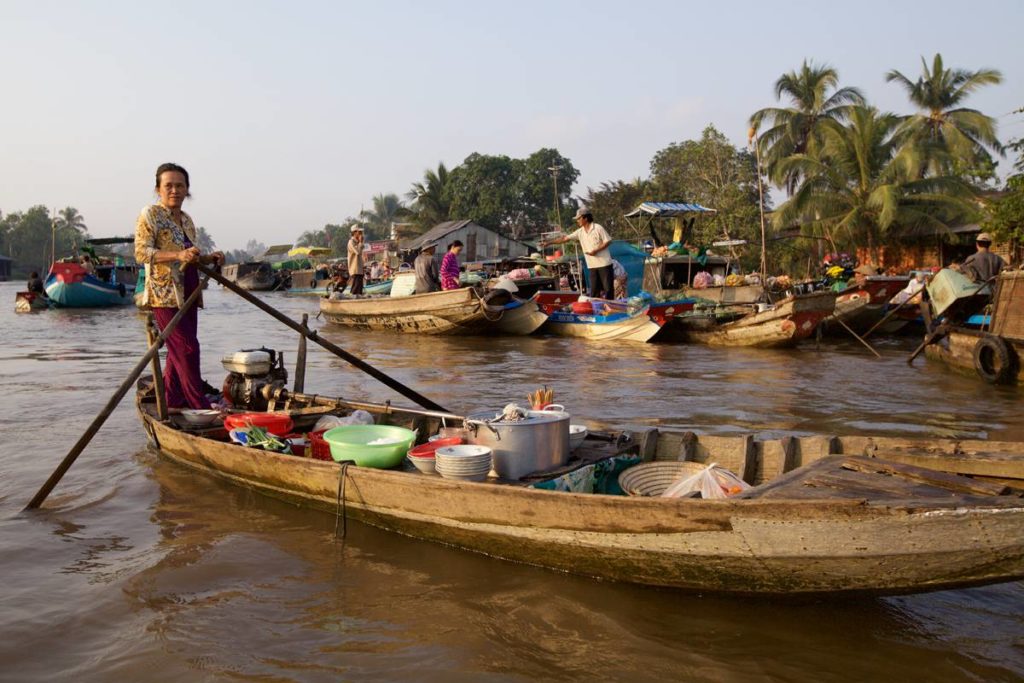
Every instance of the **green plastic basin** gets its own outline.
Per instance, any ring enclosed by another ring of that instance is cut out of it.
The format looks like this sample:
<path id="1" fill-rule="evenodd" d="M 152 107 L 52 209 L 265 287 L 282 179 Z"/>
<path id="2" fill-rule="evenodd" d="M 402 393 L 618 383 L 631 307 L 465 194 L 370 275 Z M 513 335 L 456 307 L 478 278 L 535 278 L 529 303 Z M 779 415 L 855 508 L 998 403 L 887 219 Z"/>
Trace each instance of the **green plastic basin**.
<path id="1" fill-rule="evenodd" d="M 334 428 L 324 433 L 323 438 L 328 442 L 332 458 L 336 461 L 351 460 L 361 467 L 388 468 L 398 466 L 415 441 L 416 433 L 401 427 L 386 425 L 348 425 Z M 399 439 L 394 443 L 373 445 L 369 443 L 379 439 Z"/>

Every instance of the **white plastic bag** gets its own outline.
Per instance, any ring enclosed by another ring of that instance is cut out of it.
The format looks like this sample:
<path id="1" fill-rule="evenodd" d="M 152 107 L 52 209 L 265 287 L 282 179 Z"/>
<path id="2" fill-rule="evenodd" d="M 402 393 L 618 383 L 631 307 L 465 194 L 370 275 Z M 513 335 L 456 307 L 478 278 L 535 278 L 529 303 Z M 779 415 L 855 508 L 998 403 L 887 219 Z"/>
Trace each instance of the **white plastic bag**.
<path id="1" fill-rule="evenodd" d="M 325 415 L 320 418 L 315 425 L 312 431 L 318 431 L 330 429 L 340 426 L 349 425 L 370 425 L 374 424 L 373 416 L 365 410 L 355 410 L 351 415 L 343 417 L 332 415 Z"/>
<path id="2" fill-rule="evenodd" d="M 702 499 L 719 499 L 726 498 L 749 488 L 748 484 L 730 471 L 720 467 L 716 463 L 712 463 L 696 474 L 687 476 L 672 484 L 662 493 L 660 497 L 674 498 L 683 496 L 693 491 L 700 491 Z"/>

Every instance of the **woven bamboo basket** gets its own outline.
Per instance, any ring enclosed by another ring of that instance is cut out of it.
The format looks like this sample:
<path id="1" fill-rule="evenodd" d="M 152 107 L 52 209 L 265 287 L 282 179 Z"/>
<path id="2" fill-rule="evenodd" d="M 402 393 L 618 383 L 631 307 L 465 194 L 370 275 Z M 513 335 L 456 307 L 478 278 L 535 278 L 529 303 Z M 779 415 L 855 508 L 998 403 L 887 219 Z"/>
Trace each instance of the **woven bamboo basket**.
<path id="1" fill-rule="evenodd" d="M 683 478 L 697 473 L 704 469 L 706 465 L 698 462 L 678 461 L 660 461 L 640 464 L 625 470 L 619 476 L 618 481 L 620 486 L 628 495 L 653 497 L 659 496 L 673 484 Z"/>

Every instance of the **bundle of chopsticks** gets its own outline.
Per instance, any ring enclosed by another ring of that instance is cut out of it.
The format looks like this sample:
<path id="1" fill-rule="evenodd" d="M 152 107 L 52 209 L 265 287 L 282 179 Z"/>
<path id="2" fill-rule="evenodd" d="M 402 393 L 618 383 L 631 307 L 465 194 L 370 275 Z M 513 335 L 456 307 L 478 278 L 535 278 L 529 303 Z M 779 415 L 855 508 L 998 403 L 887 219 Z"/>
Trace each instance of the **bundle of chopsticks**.
<path id="1" fill-rule="evenodd" d="M 546 387 L 544 387 L 528 394 L 528 400 L 532 409 L 539 410 L 545 407 L 553 402 L 553 389 Z"/>

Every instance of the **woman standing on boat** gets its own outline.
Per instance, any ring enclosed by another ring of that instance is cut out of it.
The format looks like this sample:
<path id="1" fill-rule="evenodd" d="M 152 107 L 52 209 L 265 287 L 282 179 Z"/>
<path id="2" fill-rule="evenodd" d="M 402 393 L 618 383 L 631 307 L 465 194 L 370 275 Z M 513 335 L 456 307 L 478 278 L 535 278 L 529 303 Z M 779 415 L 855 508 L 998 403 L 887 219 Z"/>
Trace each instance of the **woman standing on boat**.
<path id="1" fill-rule="evenodd" d="M 441 286 L 443 290 L 459 289 L 460 285 L 460 273 L 458 255 L 463 247 L 463 242 L 456 240 L 449 245 L 448 250 L 443 258 L 440 270 Z"/>
<path id="2" fill-rule="evenodd" d="M 197 244 L 197 232 L 191 217 L 181 209 L 184 201 L 190 194 L 189 176 L 184 168 L 171 162 L 159 166 L 156 172 L 156 191 L 160 201 L 143 209 L 137 221 L 135 239 L 135 257 L 137 262 L 146 266 L 145 286 L 140 302 L 141 307 L 152 309 L 158 327 L 162 331 L 199 284 L 199 273 L 193 264 L 221 264 L 225 256 L 218 251 L 202 255 Z M 201 409 L 211 407 L 204 392 L 200 368 L 200 347 L 197 335 L 198 309 L 202 304 L 201 293 L 199 300 L 187 311 L 166 341 L 167 359 L 164 371 L 164 383 L 168 409 Z"/>

